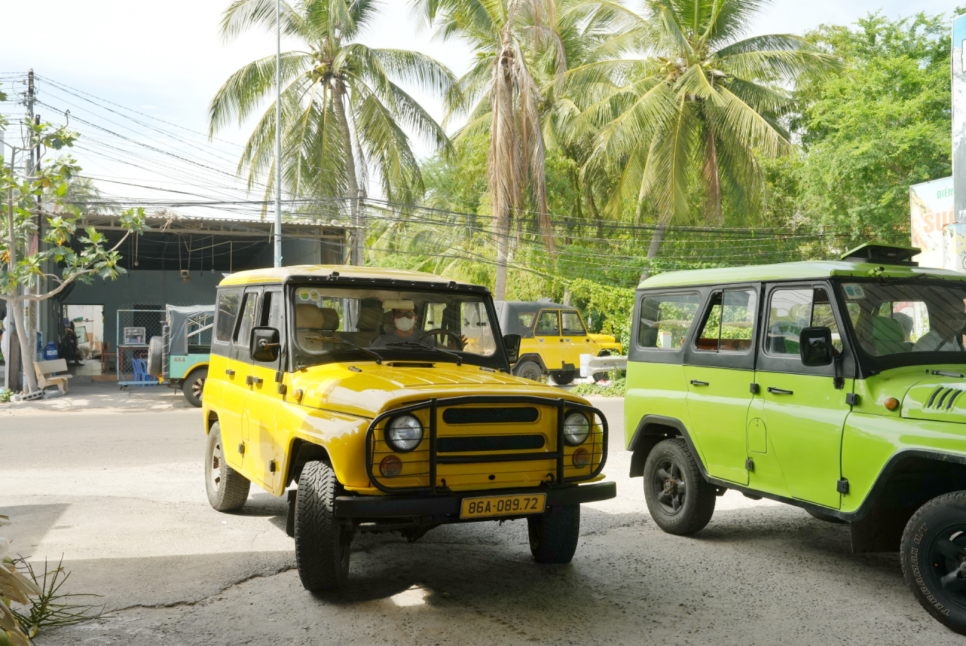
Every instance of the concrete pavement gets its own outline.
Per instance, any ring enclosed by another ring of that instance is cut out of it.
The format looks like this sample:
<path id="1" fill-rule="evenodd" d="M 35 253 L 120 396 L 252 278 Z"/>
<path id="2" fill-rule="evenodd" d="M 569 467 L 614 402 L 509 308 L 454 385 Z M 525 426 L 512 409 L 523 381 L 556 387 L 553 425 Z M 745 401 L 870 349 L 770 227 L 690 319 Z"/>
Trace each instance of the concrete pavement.
<path id="1" fill-rule="evenodd" d="M 572 565 L 539 567 L 530 557 L 524 521 L 440 527 L 411 545 L 397 535 L 359 536 L 353 546 L 350 590 L 340 595 L 311 595 L 303 590 L 294 569 L 293 541 L 284 532 L 286 504 L 254 487 L 247 506 L 239 513 L 221 514 L 208 507 L 203 481 L 204 438 L 197 409 L 142 412 L 107 407 L 98 414 L 42 410 L 5 416 L 0 407 L 0 512 L 15 521 L 6 531 L 16 551 L 37 560 L 65 558 L 71 591 L 100 593 L 111 614 L 104 619 L 39 635 L 37 645 L 96 644 L 146 645 L 443 643 L 678 644 L 815 644 L 962 643 L 960 639 L 927 616 L 904 585 L 897 555 L 850 555 L 847 527 L 814 520 L 802 510 L 729 493 L 721 499 L 712 524 L 693 539 L 663 534 L 648 518 L 639 479 L 628 479 L 629 454 L 622 450 L 621 400 L 595 399 L 611 423 L 614 440 L 606 471 L 618 484 L 618 499 L 583 507 L 581 543 Z"/>

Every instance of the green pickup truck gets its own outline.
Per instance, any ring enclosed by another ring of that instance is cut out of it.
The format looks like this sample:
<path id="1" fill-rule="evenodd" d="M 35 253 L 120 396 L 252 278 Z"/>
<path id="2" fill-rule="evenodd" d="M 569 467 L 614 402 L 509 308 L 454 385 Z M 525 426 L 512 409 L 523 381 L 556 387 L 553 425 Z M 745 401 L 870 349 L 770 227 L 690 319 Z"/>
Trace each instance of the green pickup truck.
<path id="1" fill-rule="evenodd" d="M 674 272 L 651 277 L 640 284 L 635 303 L 625 402 L 626 445 L 632 453 L 631 476 L 643 477 L 645 500 L 654 521 L 668 533 L 687 535 L 701 530 L 712 518 L 716 498 L 730 488 L 753 498 L 767 498 L 798 506 L 819 519 L 849 523 L 854 552 L 899 551 L 905 579 L 924 609 L 954 631 L 966 634 L 966 394 L 966 274 L 918 267 L 912 260 L 918 249 L 865 244 L 836 261 Z"/>

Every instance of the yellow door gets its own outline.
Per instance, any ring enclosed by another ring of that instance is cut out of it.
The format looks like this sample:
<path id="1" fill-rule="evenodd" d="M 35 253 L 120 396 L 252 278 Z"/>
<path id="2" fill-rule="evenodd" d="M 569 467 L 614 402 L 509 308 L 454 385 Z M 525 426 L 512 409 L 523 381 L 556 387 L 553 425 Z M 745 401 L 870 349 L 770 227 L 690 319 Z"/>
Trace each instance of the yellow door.
<path id="1" fill-rule="evenodd" d="M 272 490 L 279 475 L 278 465 L 282 462 L 274 439 L 275 419 L 283 399 L 278 387 L 280 382 L 275 378 L 282 373 L 284 354 L 280 352 L 280 361 L 268 362 L 251 361 L 251 386 L 245 406 L 244 436 L 247 443 L 246 459 L 255 481 L 267 489 Z M 266 289 L 262 295 L 257 321 L 259 327 L 271 327 L 279 331 L 281 347 L 285 348 L 285 317 L 284 296 L 282 290 Z"/>
<path id="2" fill-rule="evenodd" d="M 228 358 L 224 386 L 221 397 L 223 402 L 220 413 L 220 423 L 225 457 L 229 465 L 247 475 L 251 474 L 247 462 L 247 427 L 245 421 L 246 401 L 251 389 L 249 384 L 252 371 L 248 345 L 250 332 L 254 324 L 260 292 L 256 287 L 245 291 L 241 308 L 241 315 L 235 328 L 228 354 Z"/>
<path id="3" fill-rule="evenodd" d="M 542 310 L 538 315 L 534 331 L 534 338 L 536 342 L 537 351 L 543 360 L 547 370 L 561 370 L 563 360 L 562 339 L 560 333 L 559 310 Z"/>
<path id="4" fill-rule="evenodd" d="M 575 369 L 580 370 L 580 354 L 594 354 L 594 348 L 588 337 L 586 330 L 579 313 L 575 311 L 561 311 L 562 359 L 565 364 L 572 364 Z"/>

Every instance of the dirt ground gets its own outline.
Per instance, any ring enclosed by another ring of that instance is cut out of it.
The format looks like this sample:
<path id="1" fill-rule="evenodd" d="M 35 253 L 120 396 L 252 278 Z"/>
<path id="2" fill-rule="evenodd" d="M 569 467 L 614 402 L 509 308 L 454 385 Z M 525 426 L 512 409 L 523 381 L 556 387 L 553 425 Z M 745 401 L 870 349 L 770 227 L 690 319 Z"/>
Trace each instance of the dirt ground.
<path id="1" fill-rule="evenodd" d="M 729 493 L 720 499 L 711 525 L 692 539 L 663 534 L 647 516 L 640 479 L 628 479 L 629 454 L 621 450 L 621 399 L 595 399 L 608 416 L 615 439 L 606 471 L 618 484 L 618 499 L 583 506 L 581 543 L 572 564 L 542 567 L 531 561 L 524 522 L 490 522 L 437 528 L 412 545 L 397 535 L 362 535 L 353 544 L 350 590 L 337 595 L 313 595 L 303 591 L 294 568 L 293 541 L 285 533 L 286 503 L 254 488 L 245 509 L 232 515 L 212 511 L 205 497 L 202 462 L 204 439 L 198 410 L 179 407 L 174 392 L 122 396 L 102 392 L 102 407 L 33 408 L 0 406 L 0 511 L 15 522 L 4 530 L 16 550 L 36 563 L 62 557 L 71 574 L 66 590 L 98 593 L 108 612 L 102 619 L 39 634 L 38 646 L 89 644 L 149 646 L 268 644 L 779 644 L 960 644 L 964 641 L 927 616 L 904 585 L 897 554 L 851 555 L 847 527 L 817 521 L 798 509 Z"/>

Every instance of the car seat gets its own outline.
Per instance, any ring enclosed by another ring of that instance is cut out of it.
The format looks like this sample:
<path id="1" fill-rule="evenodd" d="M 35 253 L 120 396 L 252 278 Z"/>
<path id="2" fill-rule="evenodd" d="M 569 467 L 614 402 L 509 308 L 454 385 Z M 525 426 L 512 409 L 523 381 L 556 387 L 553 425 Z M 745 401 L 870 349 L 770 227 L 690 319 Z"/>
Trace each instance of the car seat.
<path id="1" fill-rule="evenodd" d="M 905 341 L 905 334 L 901 323 L 893 318 L 878 316 L 872 317 L 871 337 L 873 344 L 874 354 L 881 355 L 908 352 L 912 349 L 912 343 Z"/>
<path id="2" fill-rule="evenodd" d="M 296 339 L 300 347 L 310 352 L 322 352 L 328 350 L 331 345 L 312 337 L 332 336 L 339 325 L 339 319 L 338 312 L 332 308 L 319 308 L 312 304 L 296 304 Z"/>
<path id="3" fill-rule="evenodd" d="M 365 347 L 369 345 L 378 337 L 382 334 L 381 325 L 383 320 L 384 314 L 382 307 L 378 306 L 367 306 L 360 309 L 357 325 L 358 332 L 355 335 L 355 344 Z"/>

